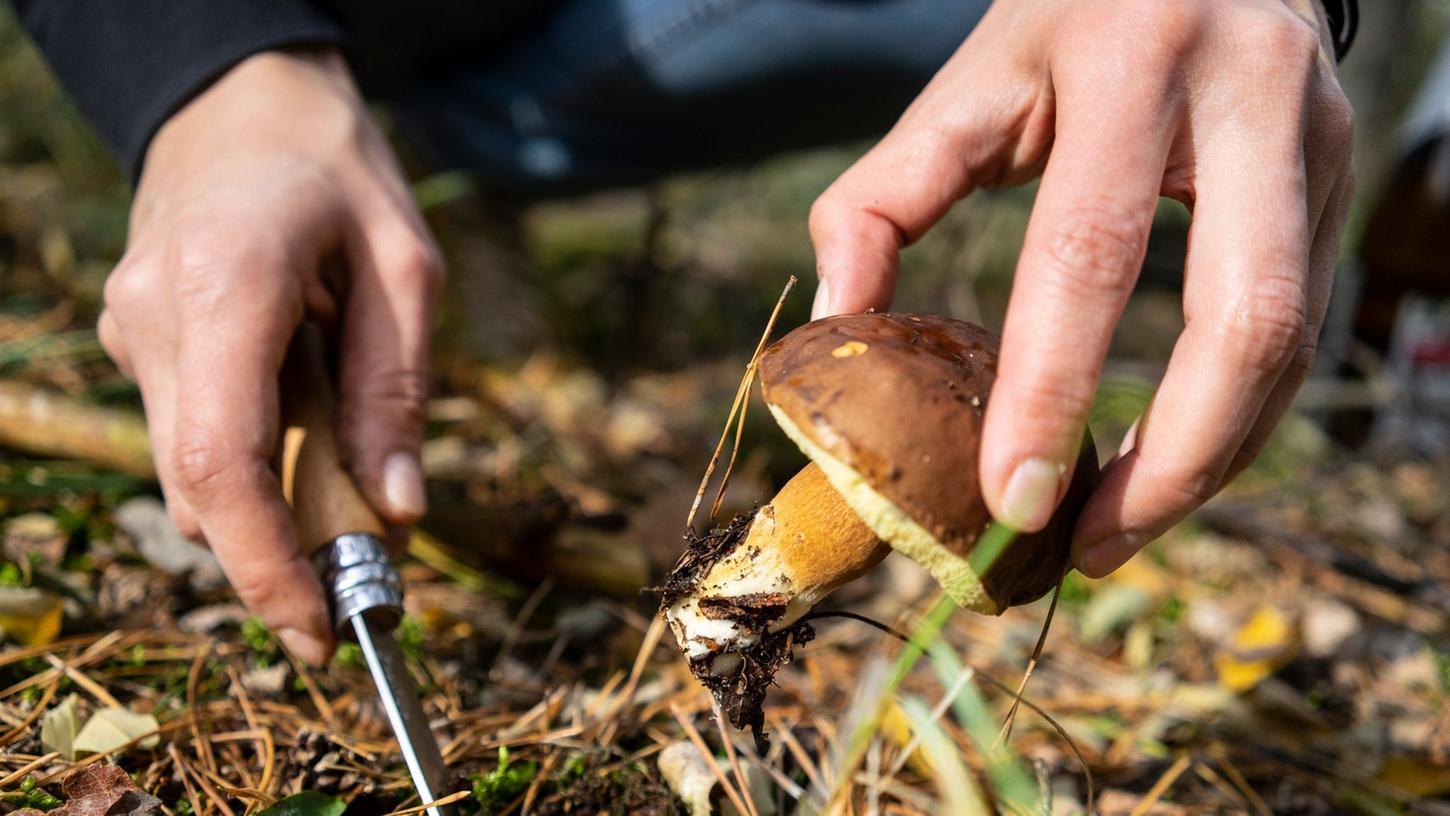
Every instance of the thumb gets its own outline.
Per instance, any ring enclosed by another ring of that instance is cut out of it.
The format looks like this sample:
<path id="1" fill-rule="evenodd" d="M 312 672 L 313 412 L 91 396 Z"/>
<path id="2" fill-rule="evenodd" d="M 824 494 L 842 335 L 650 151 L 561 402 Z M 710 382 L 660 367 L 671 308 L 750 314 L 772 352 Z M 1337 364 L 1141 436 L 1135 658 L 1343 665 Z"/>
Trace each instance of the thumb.
<path id="1" fill-rule="evenodd" d="M 408 227 L 385 235 L 359 237 L 356 249 L 348 254 L 353 280 L 344 316 L 339 361 L 339 440 L 351 472 L 370 504 L 391 524 L 407 524 L 417 521 L 426 510 L 426 495 L 420 453 L 426 415 L 428 346 L 434 308 L 443 275 L 438 251 L 424 232 Z"/>

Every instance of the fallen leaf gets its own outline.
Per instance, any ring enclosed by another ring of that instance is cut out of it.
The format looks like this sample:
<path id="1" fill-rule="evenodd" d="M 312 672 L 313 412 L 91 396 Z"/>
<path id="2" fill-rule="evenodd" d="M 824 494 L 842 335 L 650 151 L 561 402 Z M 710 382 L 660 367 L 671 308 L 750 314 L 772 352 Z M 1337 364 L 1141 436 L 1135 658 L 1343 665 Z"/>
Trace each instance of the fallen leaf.
<path id="1" fill-rule="evenodd" d="M 1150 594 L 1135 586 L 1113 583 L 1096 592 L 1084 606 L 1079 617 L 1079 631 L 1081 639 L 1085 644 L 1091 645 L 1111 633 L 1130 624 L 1148 611 L 1154 602 Z"/>
<path id="2" fill-rule="evenodd" d="M 142 735 L 151 734 L 137 742 L 137 746 L 147 751 L 158 744 L 159 736 L 154 733 L 159 727 L 157 719 L 152 714 L 139 714 L 120 707 L 106 707 L 96 712 L 75 737 L 74 749 L 79 752 L 105 753 L 123 747 Z"/>
<path id="3" fill-rule="evenodd" d="M 911 742 L 912 732 L 910 723 L 897 701 L 893 699 L 889 702 L 883 715 L 880 727 L 881 734 L 899 749 L 904 749 Z M 918 746 L 912 752 L 906 763 L 909 768 L 926 778 L 931 778 L 933 772 Z"/>
<path id="4" fill-rule="evenodd" d="M 284 689 L 290 670 L 290 664 L 286 662 L 279 662 L 270 666 L 252 669 L 242 676 L 241 680 L 244 687 L 249 693 L 264 697 L 276 696 Z"/>
<path id="5" fill-rule="evenodd" d="M 153 566 L 170 575 L 189 576 L 195 586 L 210 588 L 218 586 L 224 581 L 218 562 L 211 551 L 185 538 L 173 525 L 164 505 L 154 497 L 144 496 L 128 500 L 116 509 L 114 519 L 133 541 L 139 553 Z"/>
<path id="6" fill-rule="evenodd" d="M 284 798 L 257 813 L 256 816 L 341 816 L 347 805 L 343 800 L 314 791 L 303 791 Z"/>
<path id="7" fill-rule="evenodd" d="M 14 562 L 34 557 L 51 566 L 59 565 L 65 553 L 68 540 L 58 521 L 53 516 L 43 513 L 28 513 L 11 518 L 5 525 L 3 540 L 0 544 L 0 553 Z"/>
<path id="8" fill-rule="evenodd" d="M 58 595 L 37 587 L 15 587 L 5 586 L 0 588 L 0 641 L 10 640 L 25 646 L 43 645 L 54 641 L 61 631 L 64 605 L 63 599 Z"/>
<path id="9" fill-rule="evenodd" d="M 1258 608 L 1246 623 L 1236 630 L 1227 646 L 1215 654 L 1214 663 L 1222 686 L 1234 692 L 1242 692 L 1252 688 L 1291 660 L 1297 650 L 1297 633 L 1290 619 L 1275 607 L 1265 605 Z"/>
<path id="10" fill-rule="evenodd" d="M 686 739 L 671 744 L 661 751 L 657 759 L 657 765 L 664 779 L 670 788 L 685 804 L 691 816 L 708 816 L 712 813 L 711 794 L 718 781 L 705 757 L 694 744 Z"/>
<path id="11" fill-rule="evenodd" d="M 131 777 L 122 769 L 114 765 L 92 764 L 67 777 L 61 784 L 66 803 L 59 808 L 50 812 L 50 816 L 148 816 L 160 807 L 160 800 L 136 787 Z"/>
<path id="12" fill-rule="evenodd" d="M 64 760 L 71 761 L 76 757 L 74 743 L 78 728 L 76 720 L 77 696 L 72 693 L 43 714 L 41 721 L 41 745 L 46 752 L 58 752 Z"/>
<path id="13" fill-rule="evenodd" d="M 1450 792 L 1450 767 L 1407 756 L 1392 756 L 1386 759 L 1377 777 L 1379 781 L 1405 792 L 1417 798 L 1430 798 L 1442 796 Z"/>

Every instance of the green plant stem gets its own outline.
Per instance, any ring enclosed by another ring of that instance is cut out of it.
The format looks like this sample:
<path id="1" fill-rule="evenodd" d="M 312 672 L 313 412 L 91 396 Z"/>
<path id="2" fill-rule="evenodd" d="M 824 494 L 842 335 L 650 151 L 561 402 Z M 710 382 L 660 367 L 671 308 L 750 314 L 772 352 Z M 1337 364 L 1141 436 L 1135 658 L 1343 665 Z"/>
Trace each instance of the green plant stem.
<path id="1" fill-rule="evenodd" d="M 949 595 L 942 593 L 917 625 L 896 660 L 874 706 L 872 715 L 864 720 L 853 732 L 841 768 L 841 780 L 831 804 L 851 788 L 850 776 L 863 759 L 872 737 L 878 730 L 887 710 L 887 706 L 926 650 L 936 642 L 946 624 L 959 607 Z M 977 575 L 983 575 L 1016 538 L 1016 531 L 1004 525 L 993 523 L 987 528 L 968 557 L 969 563 Z M 823 812 L 831 812 L 830 805 Z"/>

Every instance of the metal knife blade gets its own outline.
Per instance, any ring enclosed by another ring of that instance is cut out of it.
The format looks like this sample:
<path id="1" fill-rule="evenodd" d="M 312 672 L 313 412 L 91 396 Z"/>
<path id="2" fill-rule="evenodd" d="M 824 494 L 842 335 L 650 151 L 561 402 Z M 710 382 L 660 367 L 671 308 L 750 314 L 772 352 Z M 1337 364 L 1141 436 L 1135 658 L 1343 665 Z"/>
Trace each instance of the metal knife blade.
<path id="1" fill-rule="evenodd" d="M 373 679 L 388 719 L 394 732 L 413 783 L 424 804 L 443 797 L 447 774 L 443 759 L 420 702 L 418 690 L 406 666 L 402 652 L 390 631 L 370 621 L 366 614 L 357 614 L 350 619 L 357 641 Z M 427 816 L 444 816 L 443 809 L 435 806 L 426 809 Z"/>

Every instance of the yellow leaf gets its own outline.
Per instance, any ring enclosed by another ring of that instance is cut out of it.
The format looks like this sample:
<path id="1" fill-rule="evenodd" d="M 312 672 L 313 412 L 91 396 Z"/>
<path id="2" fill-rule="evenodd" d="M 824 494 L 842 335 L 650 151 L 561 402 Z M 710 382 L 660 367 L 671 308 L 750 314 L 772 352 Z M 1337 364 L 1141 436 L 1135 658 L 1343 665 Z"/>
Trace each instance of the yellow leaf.
<path id="1" fill-rule="evenodd" d="M 1136 588 L 1156 600 L 1168 594 L 1171 588 L 1169 577 L 1162 568 L 1153 563 L 1151 559 L 1145 557 L 1131 559 L 1116 570 L 1111 577 L 1112 582 Z"/>
<path id="2" fill-rule="evenodd" d="M 899 749 L 904 749 L 912 741 L 912 731 L 910 723 L 905 713 L 896 701 L 892 700 L 885 712 L 881 722 L 880 731 L 882 735 Z M 932 766 L 927 762 L 918 746 L 907 760 L 906 764 L 915 772 L 928 779 L 935 778 Z"/>
<path id="3" fill-rule="evenodd" d="M 25 646 L 43 645 L 52 642 L 59 636 L 63 621 L 63 598 L 42 589 L 30 587 L 0 587 L 0 641 L 9 640 Z"/>
<path id="4" fill-rule="evenodd" d="M 151 734 L 136 745 L 143 749 L 155 748 L 160 738 L 153 733 L 160 727 L 157 719 L 149 714 L 139 714 L 120 707 L 107 707 L 96 712 L 76 736 L 74 746 L 76 751 L 103 753 L 115 750 L 144 734 Z"/>
<path id="5" fill-rule="evenodd" d="M 1450 767 L 1406 756 L 1390 756 L 1385 762 L 1378 775 L 1378 780 L 1418 798 L 1437 797 L 1450 793 Z"/>
<path id="6" fill-rule="evenodd" d="M 1291 660 L 1297 650 L 1297 633 L 1291 620 L 1278 609 L 1266 605 L 1258 608 L 1246 623 L 1236 630 L 1228 645 L 1214 655 L 1214 663 L 1222 686 L 1236 693 L 1251 689 Z"/>

